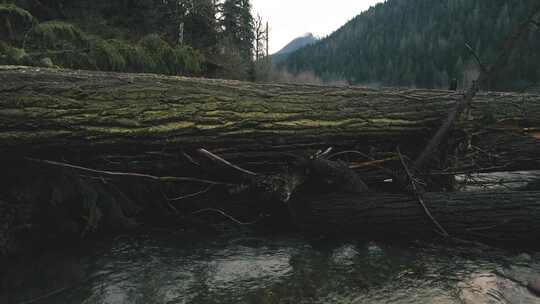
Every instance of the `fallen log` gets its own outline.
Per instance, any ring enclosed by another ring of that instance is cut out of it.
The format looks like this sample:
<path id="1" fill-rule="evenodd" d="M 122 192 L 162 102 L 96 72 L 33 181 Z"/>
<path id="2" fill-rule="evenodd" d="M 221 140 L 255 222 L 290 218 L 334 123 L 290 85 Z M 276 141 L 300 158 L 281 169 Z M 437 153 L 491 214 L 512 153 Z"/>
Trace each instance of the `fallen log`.
<path id="1" fill-rule="evenodd" d="M 462 97 L 463 93 L 437 90 L 384 89 L 288 84 L 260 84 L 192 78 L 3 66 L 0 71 L 0 154 L 3 158 L 27 156 L 58 159 L 64 158 L 79 162 L 100 161 L 112 168 L 124 166 L 134 170 L 159 171 L 166 157 L 166 167 L 177 170 L 188 163 L 183 153 L 204 147 L 239 165 L 254 168 L 290 154 L 334 147 L 338 150 L 352 148 L 368 152 L 393 152 L 398 144 L 407 156 L 420 152 L 449 110 Z M 540 96 L 492 92 L 479 94 L 474 98 L 471 115 L 459 121 L 455 134 L 462 136 L 463 141 L 453 170 L 470 169 L 477 171 L 489 171 L 494 167 L 512 170 L 540 167 L 540 139 Z M 175 167 L 175 159 L 184 163 Z"/>
<path id="2" fill-rule="evenodd" d="M 224 197 L 235 202 L 237 193 L 243 193 L 250 203 L 237 208 L 248 212 L 248 221 L 261 214 L 294 215 L 304 227 L 350 230 L 360 228 L 391 234 L 394 229 L 419 233 L 433 225 L 414 196 L 372 193 L 384 187 L 371 187 L 372 181 L 402 175 L 404 159 L 396 158 L 396 146 L 410 160 L 422 150 L 454 105 L 464 97 L 462 92 L 360 88 L 289 84 L 259 84 L 220 80 L 4 66 L 0 68 L 0 153 L 4 174 L 0 176 L 0 216 L 8 226 L 0 229 L 0 243 L 9 244 L 25 235 L 53 234 L 77 236 L 131 228 L 137 218 L 189 217 L 202 210 L 235 211 L 230 205 L 223 205 Z M 455 158 L 450 160 L 451 166 L 438 168 L 436 174 L 451 176 L 464 171 L 483 172 L 540 168 L 540 96 L 490 92 L 478 94 L 474 99 L 469 113 L 458 121 L 446 148 Z M 491 221 L 509 215 L 512 221 L 500 226 L 507 230 L 488 229 L 493 236 L 504 238 L 523 231 L 513 218 L 532 224 L 535 213 L 521 213 L 527 197 L 520 202 L 509 200 L 514 212 L 492 204 L 508 196 L 503 193 L 489 201 L 486 221 L 477 210 L 488 196 L 454 193 L 462 204 L 446 205 L 456 201 L 439 194 L 426 194 L 426 201 L 434 216 L 449 233 L 460 235 L 469 228 L 490 227 Z M 471 204 L 471 221 L 460 219 L 450 226 L 447 222 L 467 200 Z M 314 190 L 321 191 L 308 207 L 296 203 Z M 384 228 L 373 229 L 369 224 L 389 224 L 396 220 L 398 224 L 386 232 Z M 356 158 L 343 150 L 355 150 Z M 398 180 L 399 188 L 409 186 Z M 334 147 L 335 155 L 327 147 Z M 432 203 L 443 204 L 433 208 Z"/>
<path id="3" fill-rule="evenodd" d="M 414 196 L 403 194 L 379 193 L 360 194 L 346 193 L 334 193 L 332 194 L 304 197 L 292 203 L 296 216 L 295 220 L 303 230 L 311 234 L 338 235 L 351 235 L 368 238 L 377 237 L 382 239 L 419 238 L 437 235 L 436 228 L 426 215 Z M 452 237 L 506 243 L 530 241 L 537 241 L 540 236 L 540 192 L 499 191 L 491 192 L 426 193 L 423 197 L 432 214 Z"/>

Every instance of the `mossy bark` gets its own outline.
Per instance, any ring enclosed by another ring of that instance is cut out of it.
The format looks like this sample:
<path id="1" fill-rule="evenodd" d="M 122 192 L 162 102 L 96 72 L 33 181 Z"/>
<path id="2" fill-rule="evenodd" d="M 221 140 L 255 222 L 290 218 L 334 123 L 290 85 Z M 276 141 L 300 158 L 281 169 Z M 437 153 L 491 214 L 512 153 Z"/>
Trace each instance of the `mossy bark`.
<path id="1" fill-rule="evenodd" d="M 36 156 L 72 159 L 75 155 L 79 159 L 116 155 L 131 157 L 145 155 L 146 164 L 152 163 L 148 152 L 164 151 L 174 154 L 201 147 L 217 152 L 232 161 L 248 164 L 255 159 L 271 159 L 281 152 L 288 153 L 332 146 L 338 149 L 357 149 L 365 151 L 394 151 L 398 144 L 405 153 L 416 153 L 422 148 L 448 111 L 464 95 L 460 92 L 428 90 L 377 89 L 290 84 L 258 84 L 233 81 L 172 77 L 144 74 L 126 74 L 5 66 L 0 68 L 0 153 L 5 157 Z M 459 121 L 457 135 L 463 135 L 460 155 L 457 170 L 462 162 L 465 167 L 475 166 L 490 167 L 503 165 L 510 169 L 540 167 L 540 141 L 535 136 L 540 128 L 540 97 L 536 95 L 501 93 L 481 93 L 474 99 L 471 114 Z"/>

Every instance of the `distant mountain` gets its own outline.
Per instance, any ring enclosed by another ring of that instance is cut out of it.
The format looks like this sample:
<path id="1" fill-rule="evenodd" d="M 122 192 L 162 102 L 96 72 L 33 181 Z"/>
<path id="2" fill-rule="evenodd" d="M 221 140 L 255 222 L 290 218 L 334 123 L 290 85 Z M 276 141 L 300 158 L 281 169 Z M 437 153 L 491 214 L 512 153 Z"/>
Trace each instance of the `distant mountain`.
<path id="1" fill-rule="evenodd" d="M 272 55 L 272 60 L 273 64 L 278 64 L 284 61 L 288 56 L 288 55 L 297 50 L 308 45 L 315 43 L 317 39 L 312 33 L 308 33 L 300 37 L 296 38 L 289 43 L 279 51 Z"/>
<path id="2" fill-rule="evenodd" d="M 359 15 L 329 36 L 289 54 L 278 66 L 294 74 L 305 72 L 312 72 L 324 81 L 342 80 L 354 84 L 377 84 L 397 86 L 411 86 L 429 88 L 447 88 L 450 79 L 457 78 L 461 87 L 468 85 L 478 72 L 478 67 L 470 53 L 464 46 L 468 42 L 485 63 L 493 63 L 504 39 L 515 26 L 527 18 L 533 6 L 537 4 L 539 0 L 450 0 L 439 1 L 427 0 L 388 0 Z M 540 82 L 540 30 L 531 26 L 531 30 L 516 46 L 506 66 L 500 70 L 492 84 L 493 89 L 508 90 L 518 90 Z"/>
<path id="3" fill-rule="evenodd" d="M 293 52 L 305 46 L 313 43 L 317 41 L 317 38 L 314 37 L 312 33 L 308 33 L 300 37 L 296 38 L 289 43 L 279 51 L 274 54 L 285 54 Z"/>

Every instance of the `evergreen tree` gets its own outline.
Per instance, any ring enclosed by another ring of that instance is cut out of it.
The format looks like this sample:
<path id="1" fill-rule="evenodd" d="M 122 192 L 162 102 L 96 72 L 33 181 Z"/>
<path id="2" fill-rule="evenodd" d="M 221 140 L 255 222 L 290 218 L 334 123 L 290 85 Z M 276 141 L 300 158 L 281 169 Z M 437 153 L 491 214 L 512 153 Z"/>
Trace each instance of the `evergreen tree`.
<path id="1" fill-rule="evenodd" d="M 437 87 L 448 88 L 447 79 L 457 78 L 460 84 L 467 81 L 478 72 L 469 65 L 471 54 L 465 47 L 465 42 L 472 46 L 485 63 L 494 62 L 503 41 L 514 27 L 527 18 L 531 7 L 539 0 L 447 0 L 443 1 L 423 0 L 388 0 L 363 13 L 326 38 L 292 53 L 288 58 L 276 66 L 294 74 L 310 71 L 326 80 L 325 75 L 343 75 L 343 79 L 351 81 L 355 84 L 381 83 L 391 86 L 413 86 L 429 88 Z M 537 71 L 540 66 L 540 31 L 532 31 L 528 36 L 520 41 L 508 64 L 496 77 L 490 88 L 499 90 L 518 89 L 537 80 Z"/>
<path id="2" fill-rule="evenodd" d="M 254 30 L 254 20 L 251 11 L 251 5 L 249 0 L 225 0 L 222 7 L 222 33 L 224 53 L 224 60 L 230 60 L 229 69 L 233 69 L 234 78 L 238 78 L 243 79 L 248 78 L 253 79 L 254 67 L 253 53 L 254 49 L 254 41 L 255 37 Z"/>

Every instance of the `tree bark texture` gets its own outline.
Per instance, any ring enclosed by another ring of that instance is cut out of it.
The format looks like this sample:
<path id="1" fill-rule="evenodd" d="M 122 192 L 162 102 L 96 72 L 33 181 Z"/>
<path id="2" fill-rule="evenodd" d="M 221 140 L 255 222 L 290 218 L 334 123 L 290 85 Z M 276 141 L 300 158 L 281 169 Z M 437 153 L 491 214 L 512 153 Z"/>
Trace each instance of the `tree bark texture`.
<path id="1" fill-rule="evenodd" d="M 313 233 L 348 235 L 371 237 L 375 236 L 386 239 L 421 237 L 435 234 L 436 228 L 427 216 L 414 195 L 382 193 L 355 194 L 351 193 L 334 193 L 326 195 L 307 197 L 293 203 L 297 221 L 304 230 Z M 486 192 L 425 193 L 424 201 L 432 214 L 451 236 L 505 242 L 522 242 L 526 240 L 538 240 L 540 236 L 540 192 L 487 191 Z"/>
<path id="2" fill-rule="evenodd" d="M 408 89 L 379 89 L 291 84 L 259 84 L 233 81 L 114 73 L 5 66 L 0 68 L 0 154 L 3 158 L 33 156 L 73 159 L 75 155 L 79 158 L 122 156 L 126 158 L 144 156 L 148 163 L 156 163 L 156 152 L 168 152 L 177 155 L 184 151 L 204 147 L 231 161 L 248 166 L 262 159 L 269 160 L 280 153 L 293 153 L 300 151 L 324 149 L 329 146 L 339 149 L 354 149 L 369 152 L 393 152 L 398 144 L 406 154 L 418 153 L 436 130 L 449 109 L 463 96 L 463 92 Z M 455 166 L 451 170 L 478 168 L 528 169 L 540 166 L 540 96 L 536 95 L 490 92 L 478 94 L 471 106 L 471 113 L 459 121 L 455 136 L 462 141 Z M 141 161 L 130 163 L 134 169 Z"/>

